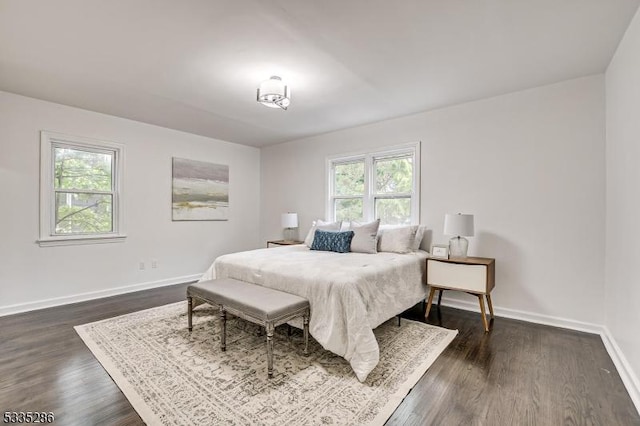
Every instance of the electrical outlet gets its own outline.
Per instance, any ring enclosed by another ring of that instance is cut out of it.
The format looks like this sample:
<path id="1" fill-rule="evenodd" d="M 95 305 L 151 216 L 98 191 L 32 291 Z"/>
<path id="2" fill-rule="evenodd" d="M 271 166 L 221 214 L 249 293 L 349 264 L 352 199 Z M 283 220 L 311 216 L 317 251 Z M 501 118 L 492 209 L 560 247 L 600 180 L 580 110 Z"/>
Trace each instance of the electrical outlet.
<path id="1" fill-rule="evenodd" d="M 145 262 L 141 261 L 139 264 L 139 269 L 141 270 L 145 270 Z"/>
<path id="2" fill-rule="evenodd" d="M 152 259 L 151 262 L 151 267 L 155 269 L 156 267 L 157 269 L 158 265 L 157 259 Z"/>

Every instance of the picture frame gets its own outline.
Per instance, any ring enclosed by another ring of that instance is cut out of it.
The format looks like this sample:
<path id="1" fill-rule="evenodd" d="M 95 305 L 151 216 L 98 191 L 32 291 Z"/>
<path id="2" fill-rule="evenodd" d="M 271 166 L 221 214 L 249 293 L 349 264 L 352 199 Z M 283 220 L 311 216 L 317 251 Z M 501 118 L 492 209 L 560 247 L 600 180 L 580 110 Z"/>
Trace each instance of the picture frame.
<path id="1" fill-rule="evenodd" d="M 449 257 L 449 246 L 447 245 L 433 244 L 431 248 L 431 251 L 430 256 L 434 258 L 439 258 L 448 259 Z"/>
<path id="2" fill-rule="evenodd" d="M 227 221 L 229 208 L 229 165 L 172 157 L 172 221 Z"/>

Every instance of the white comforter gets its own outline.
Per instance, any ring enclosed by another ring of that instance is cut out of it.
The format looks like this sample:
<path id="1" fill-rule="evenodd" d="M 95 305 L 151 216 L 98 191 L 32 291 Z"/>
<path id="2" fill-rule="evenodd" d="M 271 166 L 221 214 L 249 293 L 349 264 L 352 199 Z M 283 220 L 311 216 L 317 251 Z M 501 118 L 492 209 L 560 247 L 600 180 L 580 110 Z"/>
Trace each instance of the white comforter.
<path id="1" fill-rule="evenodd" d="M 203 276 L 200 281 L 220 277 L 230 277 L 299 295 L 309 300 L 311 308 L 310 333 L 324 348 L 348 360 L 358 379 L 363 382 L 379 361 L 379 348 L 372 329 L 424 299 L 426 292 L 424 275 L 427 253 L 421 251 L 407 254 L 385 253 L 370 254 L 312 251 L 303 245 L 254 250 L 219 256 Z"/>

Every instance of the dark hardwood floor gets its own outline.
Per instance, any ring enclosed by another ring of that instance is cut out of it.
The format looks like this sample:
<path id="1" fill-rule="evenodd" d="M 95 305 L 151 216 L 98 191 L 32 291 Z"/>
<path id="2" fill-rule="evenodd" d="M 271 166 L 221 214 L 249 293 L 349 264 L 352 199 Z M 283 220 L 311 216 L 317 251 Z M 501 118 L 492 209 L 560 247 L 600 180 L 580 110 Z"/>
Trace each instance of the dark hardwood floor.
<path id="1" fill-rule="evenodd" d="M 459 330 L 459 334 L 416 385 L 388 421 L 390 425 L 640 425 L 640 418 L 599 336 L 496 317 L 490 333 L 483 333 L 479 314 L 443 307 L 439 310 L 434 308 L 429 319 L 430 323 Z M 49 411 L 55 413 L 57 425 L 135 425 L 143 423 L 127 400 L 73 330 L 74 326 L 185 299 L 186 284 L 183 284 L 0 318 L 0 411 Z M 405 312 L 404 317 L 421 320 L 421 305 Z"/>

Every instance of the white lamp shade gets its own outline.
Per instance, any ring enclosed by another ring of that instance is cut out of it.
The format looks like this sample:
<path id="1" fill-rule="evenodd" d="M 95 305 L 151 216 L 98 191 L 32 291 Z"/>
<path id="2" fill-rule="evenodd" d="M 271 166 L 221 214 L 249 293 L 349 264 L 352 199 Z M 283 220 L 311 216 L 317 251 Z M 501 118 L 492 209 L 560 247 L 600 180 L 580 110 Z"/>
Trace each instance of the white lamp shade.
<path id="1" fill-rule="evenodd" d="M 281 224 L 283 228 L 297 228 L 298 226 L 298 217 L 297 213 L 286 213 L 281 215 Z"/>
<path id="2" fill-rule="evenodd" d="M 261 83 L 258 89 L 257 100 L 264 105 L 271 108 L 283 108 L 285 109 L 289 106 L 291 97 L 289 87 L 283 83 L 280 77 L 276 76 L 272 76 L 269 80 L 266 80 Z"/>
<path id="3" fill-rule="evenodd" d="M 461 236 L 474 236 L 474 216 L 470 214 L 446 214 L 444 224 L 444 235 Z"/>

